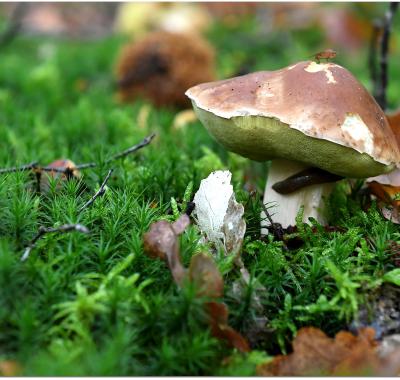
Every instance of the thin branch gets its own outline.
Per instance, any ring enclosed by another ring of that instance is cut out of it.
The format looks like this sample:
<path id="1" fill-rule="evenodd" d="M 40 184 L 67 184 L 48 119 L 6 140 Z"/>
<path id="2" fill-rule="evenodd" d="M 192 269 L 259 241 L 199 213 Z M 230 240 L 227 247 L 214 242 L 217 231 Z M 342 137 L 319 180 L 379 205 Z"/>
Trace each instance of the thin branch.
<path id="1" fill-rule="evenodd" d="M 377 92 L 376 100 L 383 110 L 385 110 L 387 105 L 386 95 L 386 91 L 388 82 L 388 59 L 389 41 L 394 14 L 395 14 L 398 7 L 398 2 L 392 2 L 389 4 L 389 8 L 386 13 L 383 28 L 383 34 L 381 39 L 380 62 L 380 81 Z"/>
<path id="2" fill-rule="evenodd" d="M 156 135 L 155 133 L 154 133 L 144 139 L 139 143 L 131 147 L 124 151 L 113 156 L 107 160 L 106 159 L 106 163 L 109 163 L 120 158 L 122 158 L 130 154 L 135 152 L 144 147 L 148 145 Z"/>
<path id="3" fill-rule="evenodd" d="M 14 172 L 25 171 L 35 169 L 38 167 L 38 162 L 33 162 L 28 164 L 20 166 L 21 167 L 4 168 L 0 169 L 0 174 L 12 173 Z"/>
<path id="4" fill-rule="evenodd" d="M 84 225 L 78 224 L 66 224 L 59 227 L 51 227 L 47 228 L 42 226 L 39 228 L 38 232 L 34 237 L 26 248 L 22 257 L 21 256 L 21 261 L 25 261 L 29 256 L 32 250 L 36 245 L 37 241 L 47 234 L 52 233 L 66 233 L 74 231 L 87 234 L 90 232 Z"/>
<path id="5" fill-rule="evenodd" d="M 0 174 L 35 169 L 46 172 L 68 173 L 68 172 L 72 173 L 73 170 L 81 170 L 98 166 L 98 164 L 93 162 L 76 165 L 74 168 L 69 167 L 65 168 L 60 168 L 48 166 L 40 167 L 37 161 L 29 164 L 18 167 L 6 168 L 0 169 Z M 156 134 L 154 133 L 145 138 L 139 143 L 113 156 L 105 161 L 107 165 L 108 164 L 115 160 L 122 158 L 137 151 L 146 146 L 149 145 L 152 140 Z"/>
<path id="6" fill-rule="evenodd" d="M 113 171 L 113 169 L 110 169 L 108 173 L 100 187 L 98 191 L 93 195 L 91 199 L 82 206 L 78 211 L 78 213 L 82 212 L 85 209 L 91 206 L 97 198 L 103 196 L 106 191 L 106 189 L 105 187 Z"/>
<path id="7" fill-rule="evenodd" d="M 84 164 L 80 164 L 75 166 L 76 169 L 79 170 L 90 168 L 96 167 L 98 165 L 95 163 L 86 163 Z"/>

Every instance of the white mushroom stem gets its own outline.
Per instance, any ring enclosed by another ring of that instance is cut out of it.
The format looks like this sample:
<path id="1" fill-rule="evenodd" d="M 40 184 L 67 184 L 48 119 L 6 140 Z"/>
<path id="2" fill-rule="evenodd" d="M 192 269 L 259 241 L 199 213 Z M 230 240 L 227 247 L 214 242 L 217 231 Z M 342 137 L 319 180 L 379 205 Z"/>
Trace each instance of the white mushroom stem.
<path id="1" fill-rule="evenodd" d="M 290 225 L 294 226 L 296 223 L 296 217 L 301 206 L 304 206 L 303 222 L 308 222 L 308 218 L 312 217 L 322 224 L 326 224 L 326 217 L 324 212 L 325 204 L 325 200 L 333 188 L 334 183 L 328 183 L 308 186 L 304 188 L 289 194 L 280 194 L 271 188 L 277 182 L 282 181 L 291 176 L 309 167 L 296 162 L 281 159 L 277 159 L 272 161 L 268 175 L 263 201 L 268 209 L 274 223 L 280 223 L 284 229 Z M 270 224 L 264 212 L 262 212 L 261 234 L 268 234 L 267 226 Z"/>

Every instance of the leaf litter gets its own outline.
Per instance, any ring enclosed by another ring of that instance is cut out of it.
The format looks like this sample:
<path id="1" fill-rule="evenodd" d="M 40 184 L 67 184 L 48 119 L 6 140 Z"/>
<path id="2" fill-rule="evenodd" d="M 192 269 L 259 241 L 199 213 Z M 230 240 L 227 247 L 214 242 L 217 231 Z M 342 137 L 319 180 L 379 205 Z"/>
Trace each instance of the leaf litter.
<path id="1" fill-rule="evenodd" d="M 150 226 L 150 230 L 144 234 L 144 250 L 149 257 L 166 261 L 176 284 L 180 287 L 182 287 L 189 283 L 195 284 L 197 291 L 197 296 L 205 298 L 204 307 L 207 313 L 212 335 L 217 338 L 225 341 L 231 346 L 242 352 L 248 352 L 250 349 L 247 340 L 239 333 L 228 325 L 228 307 L 218 300 L 223 296 L 224 283 L 220 272 L 211 256 L 205 253 L 199 253 L 191 257 L 189 269 L 185 268 L 181 262 L 179 246 L 179 237 L 190 224 L 190 218 L 184 213 L 173 223 L 163 220 L 154 223 Z"/>

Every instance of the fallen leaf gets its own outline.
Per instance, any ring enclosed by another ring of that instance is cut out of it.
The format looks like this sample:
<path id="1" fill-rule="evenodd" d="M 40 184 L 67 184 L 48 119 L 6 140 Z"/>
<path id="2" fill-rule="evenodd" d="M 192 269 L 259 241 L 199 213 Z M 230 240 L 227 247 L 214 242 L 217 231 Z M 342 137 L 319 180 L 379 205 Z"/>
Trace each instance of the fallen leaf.
<path id="1" fill-rule="evenodd" d="M 186 280 L 195 285 L 197 289 L 197 297 L 205 297 L 212 300 L 204 303 L 208 317 L 212 335 L 217 338 L 224 340 L 231 346 L 237 348 L 240 352 L 245 352 L 249 351 L 249 345 L 247 341 L 243 336 L 228 325 L 228 309 L 226 305 L 215 300 L 223 296 L 223 292 L 224 286 L 223 279 L 212 257 L 204 253 L 199 253 L 192 256 L 188 270 L 182 265 L 180 257 L 178 236 L 183 233 L 190 223 L 189 217 L 184 213 L 176 222 L 172 223 L 165 221 L 159 221 L 152 224 L 149 231 L 144 236 L 144 250 L 151 258 L 158 258 L 167 261 L 174 280 L 178 286 L 183 286 Z"/>
<path id="2" fill-rule="evenodd" d="M 212 335 L 217 338 L 227 341 L 231 346 L 237 349 L 242 352 L 249 352 L 250 348 L 248 343 L 246 339 L 238 332 L 228 325 L 228 309 L 226 305 L 222 303 L 214 302 L 207 302 L 206 305 L 210 320 L 210 324 Z"/>
<path id="3" fill-rule="evenodd" d="M 358 336 L 345 331 L 338 332 L 334 338 L 330 338 L 322 331 L 313 327 L 301 328 L 293 342 L 293 353 L 285 356 L 281 355 L 277 356 L 271 361 L 257 367 L 257 374 L 261 376 L 324 376 L 328 375 L 339 376 L 393 376 L 399 373 L 400 367 L 400 351 L 392 352 L 388 357 L 381 357 L 377 351 L 378 344 L 374 339 L 375 331 L 371 328 L 360 329 Z"/>
<path id="4" fill-rule="evenodd" d="M 0 374 L 1 376 L 10 377 L 14 377 L 19 375 L 21 371 L 21 369 L 20 365 L 16 361 L 10 360 L 4 360 L 0 361 Z"/>
<path id="5" fill-rule="evenodd" d="M 169 268 L 176 283 L 181 286 L 186 275 L 186 271 L 181 262 L 179 252 L 179 244 L 178 237 L 190 223 L 189 217 L 184 213 L 176 222 L 172 223 L 162 220 L 152 224 L 149 231 L 144 236 L 144 250 L 151 258 L 158 258 L 167 261 Z"/>
<path id="6" fill-rule="evenodd" d="M 189 270 L 189 277 L 191 281 L 197 284 L 198 291 L 198 295 L 203 297 L 216 298 L 222 297 L 224 285 L 222 277 L 218 269 L 215 264 L 214 260 L 209 256 L 203 253 L 195 254 L 191 259 Z"/>

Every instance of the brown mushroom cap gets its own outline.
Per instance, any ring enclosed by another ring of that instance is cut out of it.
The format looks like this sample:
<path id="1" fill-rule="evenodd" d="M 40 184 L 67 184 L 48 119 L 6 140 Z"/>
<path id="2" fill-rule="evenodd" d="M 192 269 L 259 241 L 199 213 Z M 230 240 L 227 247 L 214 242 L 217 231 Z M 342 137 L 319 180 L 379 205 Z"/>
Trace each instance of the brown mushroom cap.
<path id="1" fill-rule="evenodd" d="M 189 89 L 186 94 L 191 100 L 200 119 L 214 136 L 228 149 L 259 161 L 275 158 L 285 158 L 316 166 L 336 174 L 352 177 L 366 177 L 391 171 L 400 161 L 400 152 L 384 113 L 374 99 L 349 71 L 342 67 L 333 63 L 319 63 L 307 61 L 298 63 L 280 70 L 258 72 L 226 80 L 201 84 Z"/>

